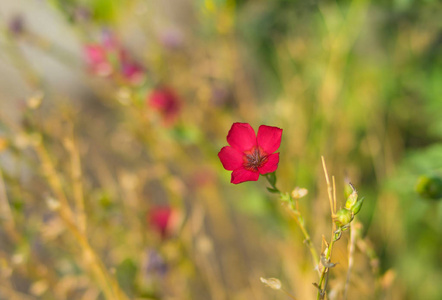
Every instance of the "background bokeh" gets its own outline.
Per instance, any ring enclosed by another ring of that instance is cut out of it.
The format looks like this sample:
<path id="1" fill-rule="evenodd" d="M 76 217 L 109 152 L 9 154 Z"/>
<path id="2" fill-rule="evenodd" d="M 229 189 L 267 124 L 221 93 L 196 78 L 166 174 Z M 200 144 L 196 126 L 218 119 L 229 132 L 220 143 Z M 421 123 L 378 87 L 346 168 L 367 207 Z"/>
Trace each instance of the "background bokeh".
<path id="1" fill-rule="evenodd" d="M 285 290 L 298 299 L 316 299 L 318 276 L 298 226 L 276 196 L 268 192 L 265 178 L 236 185 L 230 184 L 230 172 L 223 169 L 217 154 L 226 143 L 226 135 L 233 122 L 248 122 L 256 129 L 262 124 L 283 128 L 277 184 L 280 190 L 290 192 L 297 186 L 307 188 L 310 193 L 298 202 L 315 247 L 319 253 L 324 236 L 328 239 L 332 225 L 321 159 L 324 155 L 329 173 L 336 178 L 338 205 L 344 205 L 344 184 L 350 180 L 366 200 L 352 230 L 357 230 L 350 281 L 347 285 L 349 232 L 337 243 L 331 260 L 338 263 L 331 271 L 327 299 L 342 299 L 346 284 L 349 299 L 442 299 L 442 201 L 422 198 L 414 189 L 420 175 L 437 176 L 442 172 L 442 4 L 436 0 L 335 1 L 131 0 L 19 0 L 0 3 L 0 299 L 124 299 L 123 293 L 130 299 L 290 299 L 284 292 L 271 289 L 260 282 L 260 277 L 277 277 Z M 71 218 L 63 208 L 71 209 Z"/>

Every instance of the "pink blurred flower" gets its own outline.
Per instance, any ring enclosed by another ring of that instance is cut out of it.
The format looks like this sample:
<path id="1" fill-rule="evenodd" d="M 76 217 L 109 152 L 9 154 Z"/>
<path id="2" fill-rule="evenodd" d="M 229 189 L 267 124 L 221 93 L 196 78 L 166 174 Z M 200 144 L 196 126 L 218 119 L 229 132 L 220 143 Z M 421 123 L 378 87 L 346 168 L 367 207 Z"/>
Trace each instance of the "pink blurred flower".
<path id="1" fill-rule="evenodd" d="M 91 44 L 85 46 L 85 50 L 86 60 L 89 67 L 92 73 L 99 76 L 105 77 L 109 76 L 113 73 L 114 69 L 112 64 L 108 56 L 108 50 L 100 44 Z"/>
<path id="2" fill-rule="evenodd" d="M 188 184 L 189 186 L 195 189 L 198 189 L 211 184 L 215 182 L 216 180 L 216 175 L 212 169 L 203 166 L 203 167 L 196 169 L 195 171 L 190 178 L 190 180 Z"/>
<path id="3" fill-rule="evenodd" d="M 149 105 L 154 109 L 158 110 L 162 116 L 165 124 L 168 125 L 172 124 L 177 119 L 180 108 L 180 100 L 171 88 L 163 87 L 162 88 L 158 88 L 152 91 L 147 100 Z"/>
<path id="4" fill-rule="evenodd" d="M 224 169 L 233 171 L 231 175 L 231 183 L 237 184 L 247 181 L 257 181 L 260 174 L 262 175 L 276 171 L 279 161 L 279 153 L 273 153 L 280 147 L 282 133 L 282 129 L 264 125 L 260 125 L 257 137 L 255 132 L 251 126 L 247 123 L 234 123 L 231 128 L 227 136 L 227 141 L 230 146 L 224 146 L 218 154 Z"/>
<path id="5" fill-rule="evenodd" d="M 98 76 L 107 77 L 115 75 L 130 84 L 137 85 L 143 82 L 145 75 L 145 70 L 140 63 L 139 63 L 132 57 L 128 53 L 125 48 L 123 48 L 115 37 L 110 33 L 105 32 L 103 35 L 103 41 L 100 43 L 90 44 L 85 46 L 85 54 L 87 63 L 89 68 L 92 73 Z"/>
<path id="6" fill-rule="evenodd" d="M 122 50 L 120 52 L 120 69 L 122 77 L 130 83 L 136 85 L 137 85 L 143 82 L 145 78 L 145 71 L 143 67 L 138 63 L 130 57 L 127 55 L 126 51 Z"/>
<path id="7" fill-rule="evenodd" d="M 160 34 L 159 38 L 162 45 L 166 48 L 172 50 L 174 50 L 178 49 L 183 45 L 184 39 L 183 33 L 179 30 L 177 29 L 170 28 L 163 30 Z"/>
<path id="8" fill-rule="evenodd" d="M 172 232 L 173 228 L 176 224 L 177 215 L 175 211 L 169 206 L 153 206 L 149 211 L 147 215 L 147 220 L 152 229 L 159 233 L 162 238 L 168 237 Z"/>

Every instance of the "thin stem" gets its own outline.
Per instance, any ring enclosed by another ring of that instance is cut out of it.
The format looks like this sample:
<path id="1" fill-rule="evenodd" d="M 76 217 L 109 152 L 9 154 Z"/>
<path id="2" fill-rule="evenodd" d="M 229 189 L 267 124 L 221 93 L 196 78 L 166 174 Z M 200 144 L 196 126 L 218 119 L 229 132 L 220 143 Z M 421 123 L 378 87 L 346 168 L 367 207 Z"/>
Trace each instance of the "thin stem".
<path id="1" fill-rule="evenodd" d="M 322 163 L 326 181 L 327 186 L 328 196 L 330 204 L 330 208 L 333 216 L 334 212 L 334 207 L 336 206 L 334 202 L 333 191 L 333 187 L 330 183 L 329 174 L 328 176 L 327 168 L 325 162 L 325 160 L 323 156 L 321 156 Z"/>
<path id="2" fill-rule="evenodd" d="M 297 300 L 295 297 L 286 290 L 283 288 L 280 289 L 289 297 L 294 300 Z"/>
<path id="3" fill-rule="evenodd" d="M 84 256 L 87 264 L 92 270 L 107 300 L 108 299 L 119 299 L 113 296 L 112 287 L 103 265 L 99 260 L 86 238 L 75 224 L 71 220 L 64 208 L 60 208 L 59 214 L 64 223 L 78 242 L 83 251 Z"/>
<path id="4" fill-rule="evenodd" d="M 9 202 L 7 197 L 6 190 L 2 173 L 2 171 L 0 168 L 0 218 L 4 220 L 7 227 L 11 229 L 13 229 L 15 226 L 14 220 Z"/>
<path id="5" fill-rule="evenodd" d="M 335 178 L 336 177 L 332 176 L 333 188 L 333 205 L 332 216 L 336 213 L 337 209 L 336 208 L 336 201 L 337 203 L 336 196 L 336 187 Z"/>
<path id="6" fill-rule="evenodd" d="M 324 266 L 321 273 L 320 278 L 319 284 L 317 285 L 319 286 L 318 290 L 317 299 L 320 300 L 324 299 L 326 289 L 328 281 L 328 273 L 330 268 Z M 333 235 L 327 251 L 325 256 L 325 260 L 328 261 L 330 259 L 334 244 L 340 238 L 340 234 L 338 239 L 337 237 L 336 239 L 336 233 L 333 233 Z M 324 284 L 324 287 L 322 287 L 322 284 L 326 276 L 327 274 L 327 279 Z"/>
<path id="7" fill-rule="evenodd" d="M 42 142 L 33 144 L 42 164 L 43 172 L 52 190 L 60 202 L 60 206 L 58 210 L 60 216 L 66 226 L 79 243 L 79 245 L 83 251 L 85 258 L 90 260 L 91 264 L 87 264 L 92 270 L 95 275 L 100 286 L 104 294 L 107 299 L 125 300 L 128 299 L 119 286 L 115 279 L 111 276 L 98 256 L 89 243 L 85 234 L 74 221 L 73 214 L 62 186 L 61 182 L 48 153 Z"/>
<path id="8" fill-rule="evenodd" d="M 299 211 L 294 210 L 292 206 L 289 211 L 290 211 L 300 229 L 304 236 L 304 241 L 308 248 L 311 254 L 314 266 L 316 267 L 318 263 L 319 259 L 319 257 L 316 250 L 313 245 L 309 234 L 306 229 L 304 225 L 304 220 L 301 215 Z M 319 269 L 318 272 L 319 274 Z"/>
<path id="9" fill-rule="evenodd" d="M 76 144 L 74 136 L 73 128 L 71 128 L 71 138 L 65 139 L 64 143 L 66 148 L 70 154 L 71 171 L 73 194 L 75 202 L 77 217 L 77 222 L 79 227 L 81 231 L 85 232 L 86 230 L 87 221 L 85 212 L 84 197 L 82 180 L 82 173 L 81 162 L 77 144 Z"/>
<path id="10" fill-rule="evenodd" d="M 325 177 L 327 185 L 328 196 L 330 204 L 330 208 L 332 216 L 333 217 L 335 213 L 336 201 L 336 195 L 335 180 L 333 176 L 332 178 L 333 186 L 330 182 L 324 157 L 321 156 L 322 163 Z M 318 287 L 317 299 L 324 299 L 326 291 L 328 280 L 328 274 L 330 267 L 323 266 L 321 273 L 319 282 Z M 330 242 L 324 258 L 327 263 L 330 259 L 332 254 L 334 243 L 340 239 L 342 232 L 340 227 L 336 231 L 334 230 L 335 226 L 334 222 L 332 220 L 332 232 Z"/>
<path id="11" fill-rule="evenodd" d="M 304 240 L 311 254 L 313 261 L 313 265 L 316 267 L 319 261 L 319 256 L 311 241 L 311 238 L 305 226 L 305 223 L 301 213 L 298 209 L 297 204 L 291 195 L 289 195 L 289 210 L 296 222 L 304 236 Z M 266 177 L 269 183 L 274 190 L 278 192 L 281 198 L 286 197 L 276 186 L 276 185 L 271 182 L 269 173 Z"/>
<path id="12" fill-rule="evenodd" d="M 348 290 L 349 286 L 351 273 L 354 262 L 355 245 L 356 241 L 356 231 L 354 227 L 354 222 L 357 220 L 354 220 L 350 225 L 350 236 L 348 248 L 348 253 L 349 251 L 348 258 L 348 267 L 345 285 L 344 289 L 343 300 L 347 299 Z"/>
<path id="13" fill-rule="evenodd" d="M 65 208 L 67 214 L 71 215 L 72 213 L 67 198 L 63 189 L 62 184 L 58 175 L 57 174 L 49 154 L 46 149 L 41 142 L 34 143 L 34 148 L 41 162 L 41 166 L 43 174 L 46 178 L 56 197 Z"/>

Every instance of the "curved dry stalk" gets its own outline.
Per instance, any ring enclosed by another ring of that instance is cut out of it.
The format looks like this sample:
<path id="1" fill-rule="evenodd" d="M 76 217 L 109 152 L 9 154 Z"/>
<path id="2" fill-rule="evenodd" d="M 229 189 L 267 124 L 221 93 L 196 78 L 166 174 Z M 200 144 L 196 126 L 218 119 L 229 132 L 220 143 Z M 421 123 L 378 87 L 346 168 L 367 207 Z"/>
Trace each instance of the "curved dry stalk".
<path id="1" fill-rule="evenodd" d="M 60 217 L 70 232 L 77 241 L 86 259 L 90 261 L 88 265 L 94 274 L 106 298 L 107 299 L 124 300 L 128 300 L 127 296 L 124 293 L 119 286 L 117 282 L 109 273 L 101 260 L 89 243 L 86 235 L 74 220 L 75 220 L 74 216 L 65 193 L 63 189 L 62 184 L 48 153 L 42 142 L 40 141 L 33 144 L 42 165 L 43 172 L 53 192 L 57 198 L 53 204 L 53 208 L 58 211 Z"/>

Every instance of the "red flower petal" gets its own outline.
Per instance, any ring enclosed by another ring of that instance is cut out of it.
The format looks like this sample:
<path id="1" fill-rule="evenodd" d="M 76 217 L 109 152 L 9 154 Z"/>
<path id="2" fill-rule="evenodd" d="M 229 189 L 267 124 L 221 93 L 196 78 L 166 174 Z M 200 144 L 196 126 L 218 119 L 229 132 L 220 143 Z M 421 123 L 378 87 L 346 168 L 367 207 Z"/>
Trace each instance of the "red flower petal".
<path id="1" fill-rule="evenodd" d="M 166 87 L 158 88 L 152 91 L 148 98 L 148 102 L 151 107 L 159 111 L 163 118 L 164 123 L 167 125 L 171 125 L 175 121 L 178 116 L 180 109 L 180 100 L 177 95 L 173 91 L 173 90 Z"/>
<path id="2" fill-rule="evenodd" d="M 276 151 L 279 147 L 281 142 L 282 130 L 281 128 L 262 125 L 259 128 L 258 132 L 257 139 L 258 146 L 268 154 L 270 154 Z"/>
<path id="3" fill-rule="evenodd" d="M 98 45 L 86 45 L 85 47 L 86 59 L 87 59 L 89 63 L 99 63 L 103 61 L 107 60 L 107 55 L 105 50 L 102 46 Z"/>
<path id="4" fill-rule="evenodd" d="M 227 136 L 227 142 L 234 148 L 242 152 L 247 151 L 253 148 L 257 143 L 255 132 L 251 126 L 247 123 L 234 123 L 231 128 Z"/>
<path id="5" fill-rule="evenodd" d="M 247 181 L 257 181 L 259 177 L 259 173 L 257 172 L 250 171 L 243 168 L 239 168 L 239 169 L 234 170 L 231 175 L 231 183 L 236 184 L 241 183 Z"/>
<path id="6" fill-rule="evenodd" d="M 236 149 L 229 146 L 224 146 L 218 154 L 219 157 L 223 166 L 226 170 L 234 170 L 239 168 L 242 167 L 243 163 L 242 153 L 237 150 Z"/>
<path id="7" fill-rule="evenodd" d="M 162 237 L 165 237 L 167 233 L 170 221 L 171 221 L 172 212 L 173 212 L 171 208 L 167 206 L 157 206 L 159 207 L 154 207 L 149 211 L 148 216 L 148 220 L 151 226 L 160 233 Z"/>
<path id="8" fill-rule="evenodd" d="M 108 59 L 106 50 L 100 45 L 89 45 L 85 46 L 85 53 L 87 62 L 90 69 L 96 75 L 105 77 L 110 75 L 113 71 L 113 67 L 111 63 Z"/>
<path id="9" fill-rule="evenodd" d="M 269 173 L 275 172 L 278 166 L 279 160 L 279 153 L 275 153 L 273 154 L 272 154 L 267 157 L 267 161 L 262 166 L 258 168 L 259 173 L 262 175 Z"/>

